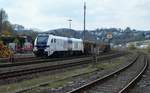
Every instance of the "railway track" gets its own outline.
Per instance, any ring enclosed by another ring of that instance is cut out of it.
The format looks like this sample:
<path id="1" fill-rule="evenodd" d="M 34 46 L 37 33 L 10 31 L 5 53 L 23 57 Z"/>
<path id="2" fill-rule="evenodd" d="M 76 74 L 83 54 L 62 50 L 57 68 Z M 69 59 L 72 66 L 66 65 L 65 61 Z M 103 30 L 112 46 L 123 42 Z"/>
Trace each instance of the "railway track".
<path id="1" fill-rule="evenodd" d="M 55 57 L 37 57 L 33 56 L 23 57 L 17 57 L 15 55 L 14 59 L 14 62 L 13 63 L 27 62 L 38 61 L 36 60 L 45 59 L 50 59 L 48 58 L 53 59 L 57 58 Z M 9 62 L 9 58 L 0 58 L 0 62 L 3 62 L 3 64 L 9 64 L 10 63 L 11 65 L 11 62 Z M 115 51 L 110 51 L 112 52 L 103 53 L 100 55 L 105 55 L 113 53 L 115 53 Z M 56 57 L 59 58 L 61 57 Z M 69 55 L 68 57 L 70 57 Z M 67 59 L 67 56 L 66 57 Z M 72 57 L 73 57 L 73 56 L 72 55 Z"/>
<path id="2" fill-rule="evenodd" d="M 23 60 L 23 62 L 32 60 L 39 59 L 36 57 L 30 56 L 32 57 L 14 57 L 14 61 L 16 62 L 20 62 L 18 61 L 22 62 Z M 0 58 L 0 61 L 4 63 L 8 63 L 9 62 L 9 58 Z"/>
<path id="3" fill-rule="evenodd" d="M 17 67 L 15 66 L 11 68 L 10 67 L 6 68 L 1 68 L 0 71 L 0 80 L 2 80 L 8 78 L 20 76 L 29 74 L 42 72 L 47 71 L 59 69 L 67 67 L 69 67 L 81 65 L 91 63 L 92 57 L 84 57 L 86 58 L 82 58 L 74 59 L 66 60 L 54 62 L 50 62 L 38 64 L 31 65 L 27 66 L 29 65 L 24 66 L 24 64 L 22 68 L 22 66 L 17 66 Z M 99 58 L 100 60 L 109 59 L 115 57 L 121 56 L 123 54 L 113 54 L 109 55 L 101 56 Z"/>
<path id="4" fill-rule="evenodd" d="M 74 56 L 74 57 L 60 58 L 50 58 L 52 59 L 44 58 L 46 59 L 42 58 L 38 58 L 30 59 L 30 61 L 24 61 L 20 62 L 8 63 L 0 64 L 0 68 L 11 67 L 19 66 L 28 65 L 37 64 L 49 62 L 53 62 L 63 60 L 73 59 L 80 58 L 89 57 L 87 56 Z"/>
<path id="5" fill-rule="evenodd" d="M 9 67 L 19 66 L 23 65 L 27 65 L 36 64 L 42 63 L 46 62 L 44 63 L 48 62 L 52 62 L 62 60 L 73 59 L 77 58 L 90 57 L 86 55 L 81 55 L 83 56 L 74 56 L 62 58 L 61 57 L 55 58 L 57 57 L 45 58 L 41 58 L 31 57 L 19 58 L 15 58 L 15 60 L 17 60 L 12 63 L 8 62 L 10 63 L 2 63 L 0 64 L 0 68 Z M 104 53 L 101 55 L 99 56 L 103 57 L 108 55 L 109 57 L 109 55 L 122 54 L 120 53 L 125 54 L 122 52 L 118 52 L 112 51 L 108 53 Z M 7 60 L 9 60 L 8 58 Z M 0 61 L 2 61 L 1 59 Z"/>
<path id="6" fill-rule="evenodd" d="M 14 93 L 37 93 L 35 91 L 34 92 L 29 92 L 30 90 L 40 87 L 40 86 L 45 86 L 45 85 L 48 85 L 49 83 L 52 83 L 52 81 L 43 82 L 32 86 L 26 87 L 25 88 L 21 88 L 21 89 L 16 90 Z M 78 77 L 79 78 L 80 76 L 83 75 L 83 76 L 89 74 L 89 73 L 84 73 L 79 75 L 76 75 L 72 77 L 77 78 Z M 48 93 L 65 93 L 65 92 L 48 92 Z M 47 93 L 47 92 L 38 92 L 38 93 Z M 94 74 L 94 73 L 97 73 L 95 71 L 93 72 L 92 73 Z M 128 54 L 127 56 L 131 57 Z M 66 77 L 64 80 L 67 79 Z M 70 77 L 68 77 L 68 80 Z M 99 70 L 97 70 L 99 72 Z M 105 59 L 106 60 L 106 59 Z M 102 62 L 103 62 L 103 61 Z M 106 62 L 106 61 L 105 61 Z"/>
<path id="7" fill-rule="evenodd" d="M 49 81 L 51 82 L 45 82 L 32 86 L 26 88 L 20 89 L 14 93 L 34 93 L 32 92 L 37 93 L 35 92 L 42 93 L 66 93 L 67 91 L 72 89 L 76 87 L 81 85 L 82 84 L 86 82 L 83 82 L 84 81 L 85 78 L 88 79 L 89 78 L 91 80 L 93 77 L 90 78 L 89 77 L 91 76 L 86 77 L 88 78 L 85 77 L 81 75 L 79 75 L 78 79 L 76 76 L 76 80 L 74 77 L 75 80 L 74 80 L 70 82 L 74 82 L 72 86 L 72 83 L 70 87 L 70 85 L 62 87 L 57 89 L 57 88 L 53 90 L 52 88 L 52 90 L 50 89 L 40 90 L 40 87 L 48 85 L 48 84 L 53 82 Z M 108 70 L 104 71 L 103 75 L 101 72 L 102 77 L 103 76 L 110 72 L 111 72 L 120 68 L 125 65 L 126 65 L 131 62 L 132 56 L 130 55 L 131 56 L 127 55 L 129 56 L 125 56 L 130 58 L 128 60 L 129 62 L 122 64 L 122 66 L 121 65 L 111 70 Z M 97 76 L 94 77 L 97 77 L 98 75 L 97 74 L 100 72 L 98 71 L 94 72 L 93 75 L 95 74 L 94 73 L 97 75 Z M 38 90 L 36 92 L 31 90 Z M 81 78 L 84 77 L 83 80 L 83 81 L 82 80 Z M 108 72 L 106 73 L 104 72 Z"/>
<path id="8" fill-rule="evenodd" d="M 148 66 L 146 71 L 145 72 L 142 76 L 142 78 L 138 80 L 135 84 L 135 86 L 134 86 L 130 89 L 129 89 L 128 93 L 149 93 L 150 91 L 150 86 L 149 88 L 150 82 L 150 66 Z M 150 63 L 150 55 L 148 54 L 147 53 L 148 63 L 149 65 Z"/>
<path id="9" fill-rule="evenodd" d="M 15 68 L 15 70 L 18 69 L 16 70 L 30 68 L 37 67 L 45 65 L 53 65 L 58 64 L 56 65 L 61 64 L 65 62 L 65 60 L 70 60 L 70 61 L 74 59 L 81 58 L 89 58 L 89 60 L 91 60 L 94 58 L 87 56 L 77 56 L 75 57 L 66 58 L 62 58 L 48 59 L 44 59 L 36 61 L 30 62 L 31 61 L 23 63 L 21 62 L 22 63 L 7 64 L 1 64 L 0 67 L 0 73 L 3 72 L 5 72 L 9 70 L 9 71 L 13 71 Z M 107 59 L 105 58 L 110 59 L 114 57 L 118 57 L 124 55 L 126 55 L 126 53 L 114 53 L 116 54 L 112 54 L 99 56 L 98 57 L 99 60 L 104 60 Z M 62 62 L 59 61 L 64 61 Z"/>
<path id="10" fill-rule="evenodd" d="M 138 56 L 134 59 L 135 60 L 126 66 L 111 73 L 95 80 L 91 81 L 87 83 L 82 86 L 75 88 L 68 92 L 69 93 L 127 93 L 128 90 L 143 73 L 146 69 L 148 65 L 147 64 L 147 58 L 144 55 Z"/>

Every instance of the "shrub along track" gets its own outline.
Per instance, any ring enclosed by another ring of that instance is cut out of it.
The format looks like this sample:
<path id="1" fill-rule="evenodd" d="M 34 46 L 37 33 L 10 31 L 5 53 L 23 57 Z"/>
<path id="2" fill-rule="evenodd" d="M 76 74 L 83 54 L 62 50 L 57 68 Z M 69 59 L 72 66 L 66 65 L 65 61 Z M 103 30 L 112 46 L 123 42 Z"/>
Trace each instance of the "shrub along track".
<path id="1" fill-rule="evenodd" d="M 18 66 L 8 67 L 0 68 L 0 83 L 3 84 L 11 83 L 19 81 L 26 79 L 30 79 L 34 77 L 34 73 L 36 77 L 38 72 L 39 75 L 40 75 L 39 73 L 49 71 L 62 69 L 64 68 L 76 66 L 83 65 L 90 63 L 91 63 L 92 57 L 85 57 L 83 58 L 79 58 L 67 60 L 52 62 L 48 62 L 36 64 L 24 65 Z M 117 54 L 113 54 L 102 56 L 101 56 L 97 59 L 101 60 L 112 59 L 110 58 L 118 57 L 122 55 L 124 55 L 124 53 L 115 53 Z M 27 77 L 25 76 L 29 76 L 29 78 Z"/>
<path id="2" fill-rule="evenodd" d="M 87 83 L 79 87 L 77 87 L 67 93 L 122 93 L 126 92 L 131 85 L 139 78 L 146 69 L 147 65 L 147 57 L 146 59 L 144 55 L 142 55 L 140 56 L 135 58 L 135 60 L 131 63 L 126 66 L 121 68 L 122 69 L 117 69 L 117 70 L 102 77 L 95 80 L 94 78 L 94 80 Z"/>

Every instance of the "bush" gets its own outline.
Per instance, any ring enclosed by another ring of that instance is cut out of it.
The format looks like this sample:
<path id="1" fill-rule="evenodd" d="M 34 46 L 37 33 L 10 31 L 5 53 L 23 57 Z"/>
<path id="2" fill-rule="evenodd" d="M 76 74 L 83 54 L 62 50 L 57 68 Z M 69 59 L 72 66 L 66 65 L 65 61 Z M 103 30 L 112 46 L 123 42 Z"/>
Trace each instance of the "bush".
<path id="1" fill-rule="evenodd" d="M 129 47 L 130 50 L 136 49 L 135 45 L 134 44 L 130 44 Z"/>

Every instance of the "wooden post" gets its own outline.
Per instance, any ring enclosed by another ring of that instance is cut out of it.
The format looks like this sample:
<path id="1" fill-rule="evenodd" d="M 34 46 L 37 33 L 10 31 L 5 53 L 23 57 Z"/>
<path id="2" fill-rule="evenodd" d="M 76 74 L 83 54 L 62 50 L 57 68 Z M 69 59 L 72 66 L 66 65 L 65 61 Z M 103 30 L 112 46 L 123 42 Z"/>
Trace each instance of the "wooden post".
<path id="1" fill-rule="evenodd" d="M 93 55 L 92 53 L 93 57 L 93 66 L 95 67 L 97 63 L 97 49 L 95 44 L 93 47 Z"/>

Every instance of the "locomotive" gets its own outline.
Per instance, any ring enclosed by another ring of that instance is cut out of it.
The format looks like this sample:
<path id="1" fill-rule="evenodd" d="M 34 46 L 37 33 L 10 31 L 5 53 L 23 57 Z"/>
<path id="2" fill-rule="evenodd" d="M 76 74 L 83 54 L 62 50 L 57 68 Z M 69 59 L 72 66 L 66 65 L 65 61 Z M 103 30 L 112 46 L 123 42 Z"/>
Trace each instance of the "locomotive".
<path id="1" fill-rule="evenodd" d="M 109 50 L 108 45 L 102 45 L 104 46 L 97 44 L 96 44 L 92 42 L 84 41 L 81 39 L 72 38 L 57 36 L 50 34 L 39 34 L 36 38 L 34 44 L 33 53 L 37 56 L 51 56 L 55 55 L 56 56 L 71 55 L 75 55 L 88 54 L 92 54 L 93 52 L 93 48 L 96 47 L 97 47 L 98 51 L 100 51 L 105 52 Z"/>

